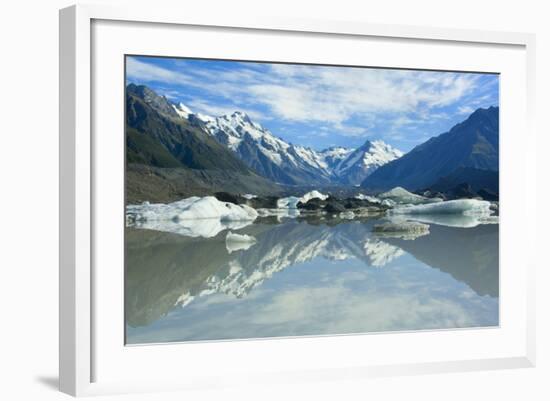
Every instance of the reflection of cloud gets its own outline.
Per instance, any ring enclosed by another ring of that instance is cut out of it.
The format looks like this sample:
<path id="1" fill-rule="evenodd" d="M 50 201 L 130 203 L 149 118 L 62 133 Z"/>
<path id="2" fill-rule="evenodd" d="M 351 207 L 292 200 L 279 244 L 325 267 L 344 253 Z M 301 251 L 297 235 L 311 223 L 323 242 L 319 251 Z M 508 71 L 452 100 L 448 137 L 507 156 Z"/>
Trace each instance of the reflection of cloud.
<path id="1" fill-rule="evenodd" d="M 228 254 L 224 238 L 196 239 L 144 230 L 128 230 L 127 313 L 130 342 L 173 341 L 196 339 L 243 338 L 390 330 L 404 330 L 491 325 L 498 321 L 498 225 L 481 225 L 474 228 L 460 229 L 434 225 L 432 233 L 411 241 L 389 238 L 381 240 L 371 234 L 373 222 L 347 222 L 334 226 L 309 224 L 292 220 L 282 224 L 270 225 L 256 224 L 243 228 L 239 233 L 254 236 L 258 242 L 248 249 Z M 367 268 L 385 265 L 383 269 Z M 175 304 L 186 306 L 173 309 Z"/>
<path id="2" fill-rule="evenodd" d="M 166 324 L 134 331 L 133 342 L 149 342 L 161 337 L 168 341 L 177 341 L 193 339 L 213 339 L 332 334 L 490 326 L 498 324 L 498 299 L 478 295 L 465 285 L 454 280 L 450 275 L 409 261 L 380 271 L 356 270 L 352 267 L 323 267 L 318 264 L 300 266 L 293 281 L 273 279 L 257 289 L 248 297 L 238 300 L 218 294 L 197 300 L 184 309 L 179 308 L 170 314 Z"/>

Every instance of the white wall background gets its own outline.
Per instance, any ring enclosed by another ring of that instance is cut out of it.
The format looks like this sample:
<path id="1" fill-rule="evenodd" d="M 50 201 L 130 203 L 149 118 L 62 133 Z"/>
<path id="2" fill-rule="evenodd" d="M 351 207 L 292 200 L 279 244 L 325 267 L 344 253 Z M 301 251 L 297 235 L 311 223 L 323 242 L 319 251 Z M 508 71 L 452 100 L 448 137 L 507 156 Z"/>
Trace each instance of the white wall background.
<path id="1" fill-rule="evenodd" d="M 0 66 L 0 244 L 0 301 L 1 315 L 0 338 L 0 398 L 8 400 L 54 400 L 68 398 L 57 392 L 57 341 L 58 179 L 58 9 L 73 3 L 65 0 L 12 0 L 3 2 L 0 26 L 1 59 Z M 268 1 L 220 0 L 170 1 L 156 0 L 148 2 L 153 8 L 176 3 L 192 12 L 202 10 L 226 14 L 245 13 L 249 10 L 268 15 L 303 17 L 433 26 L 532 32 L 537 34 L 537 129 L 539 137 L 538 192 L 540 219 L 538 233 L 540 263 L 538 267 L 538 365 L 533 369 L 375 379 L 358 382 L 330 382 L 279 388 L 256 389 L 248 393 L 237 390 L 196 394 L 130 395 L 119 399 L 144 400 L 173 399 L 305 400 L 362 399 L 483 400 L 550 400 L 549 306 L 550 264 L 546 257 L 549 217 L 541 212 L 548 197 L 549 157 L 545 157 L 550 146 L 548 121 L 550 56 L 550 27 L 545 2 L 533 0 L 507 2 L 495 0 L 425 0 L 363 1 L 343 0 L 324 2 L 312 0 L 276 0 Z M 100 1 L 96 3 L 135 4 L 137 0 Z"/>

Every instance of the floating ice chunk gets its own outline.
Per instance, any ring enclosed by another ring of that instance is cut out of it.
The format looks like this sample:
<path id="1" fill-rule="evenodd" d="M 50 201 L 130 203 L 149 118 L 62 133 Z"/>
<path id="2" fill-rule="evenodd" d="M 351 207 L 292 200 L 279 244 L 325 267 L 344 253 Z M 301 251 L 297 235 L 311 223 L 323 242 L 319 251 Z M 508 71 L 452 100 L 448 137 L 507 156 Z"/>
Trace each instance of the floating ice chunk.
<path id="1" fill-rule="evenodd" d="M 237 234 L 229 231 L 226 236 L 226 248 L 228 251 L 230 253 L 241 250 L 246 250 L 253 246 L 256 242 L 256 238 L 252 236 L 247 235 L 243 234 Z"/>
<path id="2" fill-rule="evenodd" d="M 391 190 L 378 195 L 378 198 L 385 200 L 386 199 L 391 200 L 399 204 L 411 204 L 416 205 L 421 204 L 441 202 L 444 201 L 440 198 L 429 198 L 419 195 L 412 193 L 401 187 L 396 187 Z"/>
<path id="3" fill-rule="evenodd" d="M 391 222 L 415 221 L 423 223 L 434 224 L 442 226 L 461 228 L 472 228 L 485 223 L 478 217 L 461 214 L 417 214 L 415 215 L 391 215 L 390 218 Z"/>
<path id="4" fill-rule="evenodd" d="M 355 199 L 362 200 L 366 200 L 372 203 L 381 203 L 381 200 L 373 196 L 371 196 L 363 194 L 359 194 L 355 196 Z"/>
<path id="5" fill-rule="evenodd" d="M 317 198 L 323 200 L 325 200 L 330 196 L 328 195 L 323 194 L 316 190 L 313 190 L 303 195 L 300 199 L 302 203 L 306 203 L 311 199 Z"/>
<path id="6" fill-rule="evenodd" d="M 341 212 L 339 215 L 340 218 L 343 219 L 354 219 L 355 217 L 355 213 L 352 211 L 347 211 L 345 212 Z"/>
<path id="7" fill-rule="evenodd" d="M 305 194 L 301 197 L 292 196 L 278 199 L 277 203 L 277 207 L 281 209 L 287 208 L 290 209 L 296 209 L 299 202 L 306 203 L 310 200 L 316 198 L 323 200 L 326 200 L 328 197 L 328 195 L 323 194 L 316 190 L 314 190 Z"/>
<path id="8" fill-rule="evenodd" d="M 479 220 L 481 224 L 499 224 L 499 216 L 482 216 L 484 217 L 479 217 Z"/>
<path id="9" fill-rule="evenodd" d="M 176 233 L 182 235 L 194 237 L 213 237 L 223 230 L 230 228 L 240 228 L 252 223 L 258 215 L 254 209 L 246 205 L 237 205 L 227 202 L 220 202 L 214 197 L 208 196 L 203 198 L 193 197 L 167 204 L 152 204 L 145 202 L 140 205 L 128 205 L 126 209 L 126 216 L 127 226 Z"/>
<path id="10" fill-rule="evenodd" d="M 258 215 L 261 217 L 266 217 L 275 216 L 279 218 L 294 218 L 300 215 L 300 210 L 298 209 L 289 209 L 283 208 L 279 209 L 261 208 L 257 209 Z"/>
<path id="11" fill-rule="evenodd" d="M 249 200 L 252 199 L 257 198 L 257 195 L 249 194 L 244 194 L 243 196 L 244 198 Z"/>
<path id="12" fill-rule="evenodd" d="M 399 238 L 410 240 L 429 234 L 429 225 L 417 222 L 411 221 L 403 221 L 396 222 L 391 222 L 380 224 L 375 225 L 373 228 L 373 232 L 380 236 Z"/>
<path id="13" fill-rule="evenodd" d="M 243 243 L 255 243 L 256 239 L 252 236 L 251 236 L 244 234 L 237 234 L 230 231 L 229 231 L 226 236 L 226 242 Z"/>
<path id="14" fill-rule="evenodd" d="M 238 205 L 227 202 L 222 202 L 211 196 L 205 197 L 193 197 L 167 204 L 154 204 L 144 203 L 140 205 L 128 205 L 126 211 L 128 220 L 133 221 L 178 221 L 198 219 L 218 219 L 221 221 L 239 221 L 254 220 L 258 215 L 254 209 L 246 205 Z"/>
<path id="15" fill-rule="evenodd" d="M 281 198 L 277 200 L 277 208 L 282 209 L 287 209 L 285 208 L 292 209 L 297 209 L 297 205 L 299 201 L 300 203 L 300 198 L 294 196 L 290 196 L 290 197 Z"/>
<path id="16" fill-rule="evenodd" d="M 451 214 L 474 216 L 489 216 L 492 212 L 490 208 L 491 204 L 487 201 L 472 199 L 461 199 L 459 200 L 443 201 L 436 203 L 401 207 L 397 207 L 390 211 L 391 214 L 417 215 L 428 215 Z"/>

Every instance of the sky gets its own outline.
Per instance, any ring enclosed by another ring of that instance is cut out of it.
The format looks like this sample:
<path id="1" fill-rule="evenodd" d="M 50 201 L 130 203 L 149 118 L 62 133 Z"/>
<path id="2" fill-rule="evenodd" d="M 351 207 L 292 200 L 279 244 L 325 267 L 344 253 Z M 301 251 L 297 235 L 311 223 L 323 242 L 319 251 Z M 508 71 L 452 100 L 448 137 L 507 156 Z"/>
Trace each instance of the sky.
<path id="1" fill-rule="evenodd" d="M 358 147 L 368 140 L 380 139 L 405 152 L 433 137 L 447 131 L 480 107 L 499 106 L 499 76 L 495 74 L 465 73 L 338 66 L 309 65 L 135 56 L 128 56 L 126 62 L 126 83 L 144 84 L 175 103 L 183 103 L 194 112 L 217 116 L 239 111 L 247 113 L 250 118 L 286 141 L 320 150 L 331 146 Z"/>

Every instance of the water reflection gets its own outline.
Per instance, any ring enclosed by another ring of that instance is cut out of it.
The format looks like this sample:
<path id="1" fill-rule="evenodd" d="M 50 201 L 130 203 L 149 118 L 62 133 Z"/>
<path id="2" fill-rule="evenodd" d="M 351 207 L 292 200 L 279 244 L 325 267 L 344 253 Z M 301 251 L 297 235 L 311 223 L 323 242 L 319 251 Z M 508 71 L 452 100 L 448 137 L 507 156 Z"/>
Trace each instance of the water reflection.
<path id="1" fill-rule="evenodd" d="M 378 237 L 371 233 L 373 221 L 353 221 L 332 225 L 319 221 L 289 220 L 279 224 L 257 223 L 240 229 L 235 233 L 255 237 L 253 245 L 227 247 L 226 230 L 211 238 L 194 238 L 148 230 L 126 229 L 126 293 L 127 343 L 134 343 L 325 334 L 395 330 L 406 330 L 457 327 L 489 326 L 498 324 L 498 225 L 483 225 L 471 228 L 456 228 L 431 225 L 429 235 L 412 240 Z"/>

